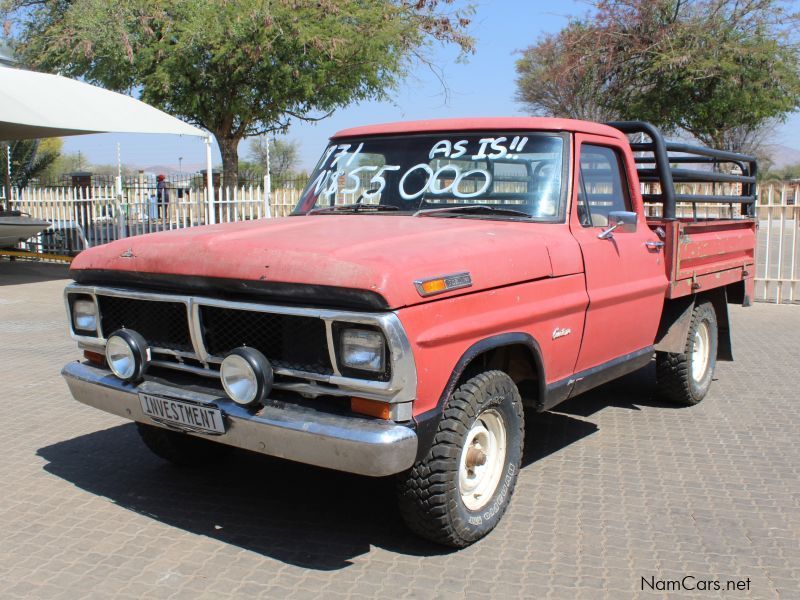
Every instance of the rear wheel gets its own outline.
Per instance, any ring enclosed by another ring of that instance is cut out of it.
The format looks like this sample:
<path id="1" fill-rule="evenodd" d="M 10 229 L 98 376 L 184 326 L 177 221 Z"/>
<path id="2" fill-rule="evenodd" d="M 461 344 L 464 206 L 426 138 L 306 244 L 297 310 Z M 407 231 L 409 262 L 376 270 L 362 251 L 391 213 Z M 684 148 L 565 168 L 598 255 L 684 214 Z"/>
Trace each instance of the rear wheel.
<path id="1" fill-rule="evenodd" d="M 656 353 L 657 376 L 659 394 L 664 398 L 675 403 L 685 405 L 696 405 L 706 396 L 711 384 L 716 362 L 718 339 L 718 330 L 716 316 L 712 303 L 704 302 L 694 307 L 683 353 Z"/>
<path id="2" fill-rule="evenodd" d="M 508 506 L 517 479 L 523 450 L 524 424 L 521 399 L 516 386 L 509 376 L 499 371 L 489 371 L 476 375 L 457 388 L 447 403 L 431 447 L 427 455 L 398 479 L 398 501 L 403 518 L 412 531 L 432 541 L 454 547 L 464 547 L 484 537 L 496 526 Z"/>
<path id="3" fill-rule="evenodd" d="M 146 446 L 155 454 L 161 458 L 179 466 L 200 466 L 221 458 L 230 452 L 231 448 L 226 445 L 213 442 L 183 433 L 137 422 L 138 433 Z"/>

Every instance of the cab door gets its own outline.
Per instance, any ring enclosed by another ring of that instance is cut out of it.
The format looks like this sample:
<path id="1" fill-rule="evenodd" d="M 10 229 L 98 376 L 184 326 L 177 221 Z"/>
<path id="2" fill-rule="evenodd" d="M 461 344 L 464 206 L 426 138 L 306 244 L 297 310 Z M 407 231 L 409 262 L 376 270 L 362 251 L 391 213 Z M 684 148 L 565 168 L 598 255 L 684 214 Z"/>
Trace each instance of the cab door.
<path id="1" fill-rule="evenodd" d="M 638 189 L 629 183 L 638 182 L 633 161 L 616 140 L 606 137 L 576 134 L 570 224 L 570 228 L 582 251 L 589 303 L 587 308 L 583 340 L 575 368 L 576 372 L 621 361 L 627 355 L 653 345 L 661 314 L 668 283 L 665 270 L 663 245 L 644 220 L 641 196 Z M 597 236 L 608 228 L 608 216 L 611 211 L 630 211 L 638 213 L 638 220 L 635 232 L 615 232 L 603 239 Z"/>

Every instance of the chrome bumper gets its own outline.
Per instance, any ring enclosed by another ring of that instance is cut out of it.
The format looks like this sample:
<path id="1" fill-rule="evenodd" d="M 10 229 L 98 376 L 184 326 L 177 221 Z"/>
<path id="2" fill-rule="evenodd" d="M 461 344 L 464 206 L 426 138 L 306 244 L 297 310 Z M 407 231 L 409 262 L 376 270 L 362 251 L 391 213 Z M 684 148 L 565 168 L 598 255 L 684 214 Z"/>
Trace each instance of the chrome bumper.
<path id="1" fill-rule="evenodd" d="M 138 396 L 139 392 L 213 405 L 222 410 L 226 418 L 226 433 L 220 435 L 188 434 L 251 451 L 342 471 L 371 476 L 385 476 L 403 471 L 413 464 L 417 450 L 417 435 L 411 428 L 389 422 L 350 416 L 342 416 L 286 405 L 279 407 L 268 406 L 255 415 L 226 398 L 193 391 L 149 381 L 134 385 L 123 382 L 107 371 L 83 363 L 73 362 L 65 366 L 62 372 L 75 399 L 90 406 L 136 421 L 156 426 L 167 427 L 150 419 L 142 410 Z"/>

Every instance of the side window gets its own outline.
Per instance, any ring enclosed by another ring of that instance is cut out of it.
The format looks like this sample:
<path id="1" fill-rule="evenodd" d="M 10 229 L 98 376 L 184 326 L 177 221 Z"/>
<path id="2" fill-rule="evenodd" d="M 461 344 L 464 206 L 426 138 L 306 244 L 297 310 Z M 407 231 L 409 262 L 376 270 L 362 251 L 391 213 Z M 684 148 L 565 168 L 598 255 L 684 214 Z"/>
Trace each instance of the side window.
<path id="1" fill-rule="evenodd" d="M 628 189 L 617 152 L 607 147 L 585 144 L 580 147 L 580 184 L 578 194 L 578 214 L 581 225 L 585 227 L 605 227 L 608 223 L 608 214 L 612 211 L 630 211 L 631 207 Z"/>

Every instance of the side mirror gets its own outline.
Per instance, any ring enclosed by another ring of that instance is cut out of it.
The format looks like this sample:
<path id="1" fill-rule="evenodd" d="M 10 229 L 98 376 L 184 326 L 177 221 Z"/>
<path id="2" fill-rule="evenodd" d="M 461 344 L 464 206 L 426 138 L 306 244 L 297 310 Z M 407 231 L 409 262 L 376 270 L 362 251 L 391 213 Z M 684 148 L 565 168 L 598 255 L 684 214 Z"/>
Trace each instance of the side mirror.
<path id="1" fill-rule="evenodd" d="M 608 215 L 608 223 L 609 227 L 599 234 L 597 238 L 604 239 L 609 239 L 613 237 L 613 232 L 632 233 L 636 231 L 637 227 L 638 216 L 636 212 L 622 211 L 611 211 Z"/>

